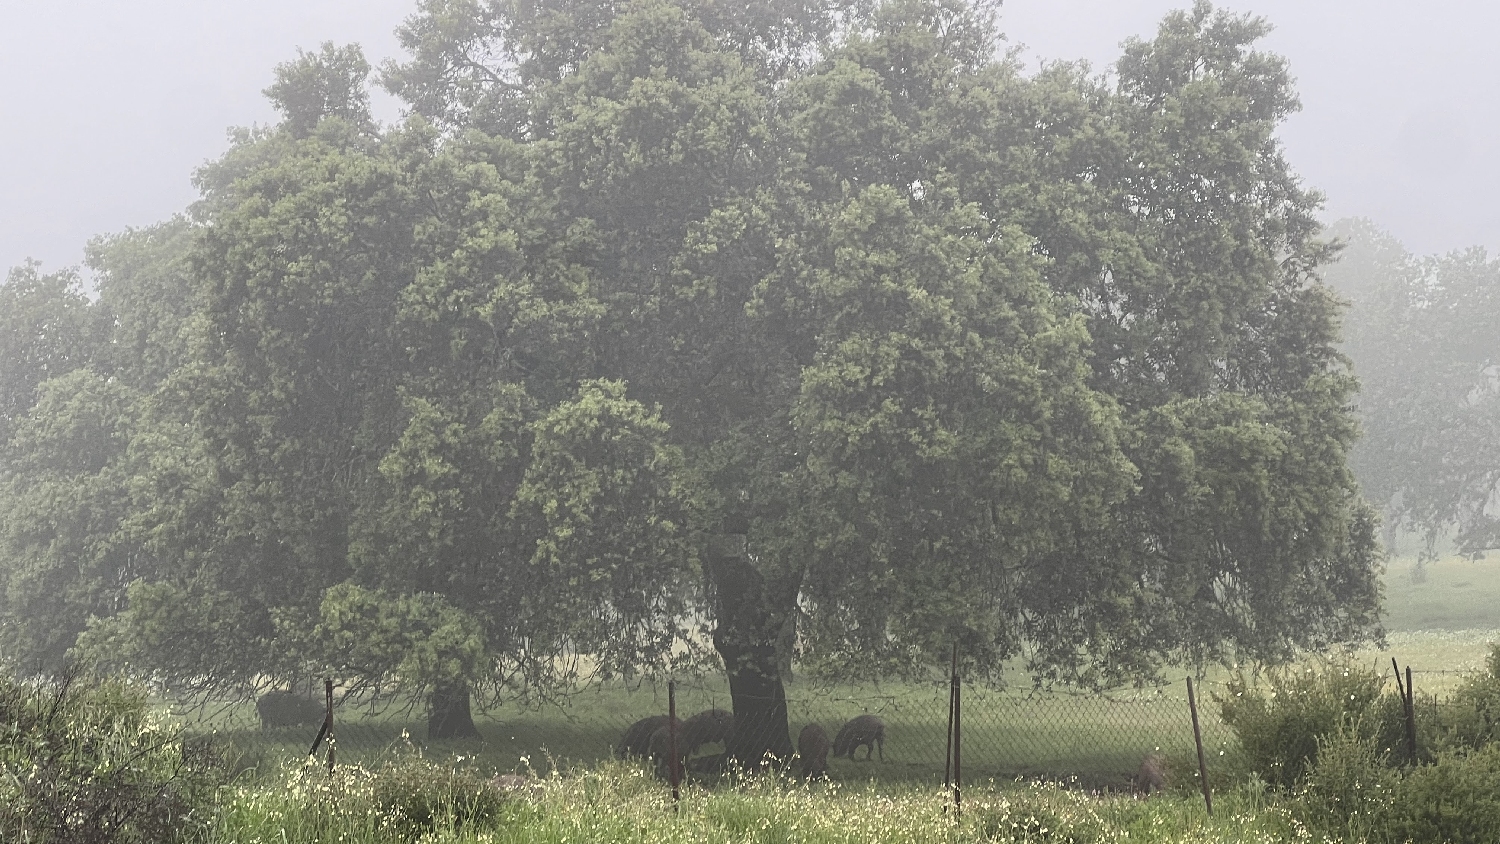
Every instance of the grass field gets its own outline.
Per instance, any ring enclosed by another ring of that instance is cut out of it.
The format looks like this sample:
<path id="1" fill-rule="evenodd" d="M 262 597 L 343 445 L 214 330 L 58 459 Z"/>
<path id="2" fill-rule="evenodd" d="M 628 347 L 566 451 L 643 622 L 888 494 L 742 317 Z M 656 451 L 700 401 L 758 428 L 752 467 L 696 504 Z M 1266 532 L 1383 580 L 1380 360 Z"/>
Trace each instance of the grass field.
<path id="1" fill-rule="evenodd" d="M 1078 775 L 1097 787 L 1125 789 L 1145 753 L 1157 750 L 1184 757 L 1192 748 L 1191 724 L 1183 689 L 1175 687 L 1113 696 L 1020 693 L 971 688 L 964 697 L 964 768 L 967 779 Z M 432 758 L 467 757 L 494 771 L 538 770 L 543 772 L 591 767 L 607 759 L 627 726 L 638 718 L 666 711 L 666 696 L 650 690 L 611 689 L 577 694 L 564 705 L 538 708 L 500 707 L 476 719 L 483 741 L 422 743 L 423 726 L 407 717 L 342 715 L 336 730 L 339 759 L 377 765 L 381 759 L 418 749 Z M 882 759 L 866 761 L 864 748 L 853 759 L 831 759 L 830 776 L 836 781 L 880 780 L 932 784 L 942 782 L 946 747 L 946 688 L 893 683 L 876 688 L 811 687 L 799 683 L 789 689 L 789 715 L 794 733 L 807 723 L 821 723 L 832 736 L 846 719 L 864 713 L 877 713 L 888 726 Z M 226 714 L 218 733 L 248 755 L 245 763 L 268 768 L 306 753 L 313 728 L 258 729 L 249 722 L 250 706 Z M 711 685 L 680 688 L 678 706 L 683 717 L 714 705 L 726 706 L 727 694 Z M 1217 753 L 1231 738 L 1207 703 L 1202 713 L 1208 743 Z M 703 753 L 719 753 L 719 745 L 709 745 Z"/>
<path id="2" fill-rule="evenodd" d="M 212 840 L 216 844 L 301 844 L 343 842 L 381 844 L 417 840 L 407 820 L 414 815 L 432 817 L 418 834 L 428 844 L 451 842 L 553 844 L 569 842 L 613 842 L 648 844 L 703 842 L 830 844 L 925 844 L 978 841 L 1019 844 L 1113 844 L 1117 842 L 1195 842 L 1230 844 L 1321 840 L 1308 836 L 1286 809 L 1242 790 L 1221 795 L 1210 818 L 1194 796 L 1168 794 L 1152 800 L 1089 793 L 1053 785 L 977 784 L 965 789 L 962 813 L 955 813 L 942 789 L 895 784 L 855 786 L 801 782 L 770 776 L 715 790 L 687 789 L 675 808 L 665 790 L 637 770 L 615 763 L 570 776 L 540 779 L 519 795 L 466 824 L 452 812 L 428 813 L 422 800 L 414 813 L 399 799 L 382 798 L 381 774 L 350 772 L 330 780 L 322 774 L 244 785 L 230 795 Z"/>
<path id="3" fill-rule="evenodd" d="M 1158 748 L 1190 773 L 1192 737 L 1180 671 L 1168 685 L 1100 696 L 966 686 L 964 713 L 965 805 L 956 817 L 942 788 L 947 692 L 943 683 L 823 687 L 799 681 L 787 686 L 792 729 L 816 720 L 832 733 L 850 716 L 875 712 L 888 724 L 884 761 L 832 759 L 831 782 L 807 784 L 778 774 L 706 789 L 701 781 L 686 784 L 679 806 L 643 765 L 613 760 L 611 750 L 628 724 L 667 707 L 665 687 L 599 688 L 544 707 L 500 706 L 477 717 L 482 741 L 424 743 L 420 713 L 397 708 L 378 713 L 341 710 L 337 728 L 338 774 L 303 760 L 313 729 L 260 730 L 247 703 L 219 710 L 197 726 L 232 744 L 257 774 L 237 779 L 225 792 L 211 840 L 216 844 L 386 842 L 562 844 L 566 842 L 959 842 L 1322 842 L 1297 822 L 1298 800 L 1268 794 L 1236 772 L 1232 739 L 1212 704 L 1229 672 L 1213 671 L 1203 683 L 1202 713 L 1215 787 L 1215 814 L 1207 816 L 1187 774 L 1171 794 L 1144 801 L 1125 793 L 1142 755 Z M 1454 558 L 1428 563 L 1415 581 L 1410 560 L 1394 559 L 1386 573 L 1387 647 L 1361 649 L 1351 658 L 1387 673 L 1391 657 L 1417 671 L 1419 692 L 1442 695 L 1483 662 L 1491 644 L 1500 640 L 1500 564 Z M 454 813 L 468 798 L 444 784 L 467 776 L 470 786 L 499 771 L 525 773 L 532 784 L 477 819 L 465 820 Z M 679 684 L 678 705 L 681 716 L 728 703 L 723 683 L 701 678 Z M 426 825 L 412 832 L 412 806 Z"/>
<path id="4" fill-rule="evenodd" d="M 1185 690 L 1179 673 L 1169 685 L 1102 696 L 966 687 L 964 715 L 965 776 L 974 780 L 1077 776 L 1087 785 L 1125 789 L 1144 754 L 1156 749 L 1185 760 L 1193 747 Z M 337 731 L 338 755 L 343 761 L 376 764 L 394 754 L 417 750 L 435 759 L 463 757 L 493 771 L 586 769 L 610 758 L 612 749 L 630 722 L 667 711 L 666 687 L 645 685 L 633 690 L 616 687 L 576 694 L 561 705 L 497 707 L 476 718 L 483 740 L 426 744 L 420 714 L 398 708 L 374 715 L 355 709 L 341 710 Z M 1391 657 L 1415 669 L 1419 692 L 1442 696 L 1468 672 L 1482 665 L 1491 643 L 1500 641 L 1500 563 L 1452 558 L 1426 564 L 1424 581 L 1412 581 L 1412 560 L 1393 560 L 1386 574 L 1388 649 L 1367 648 L 1353 655 L 1356 661 L 1389 673 Z M 826 687 L 798 681 L 787 688 L 793 734 L 805 723 L 820 722 L 832 736 L 846 719 L 863 713 L 876 713 L 888 724 L 884 761 L 833 759 L 830 774 L 836 782 L 880 781 L 930 785 L 943 779 L 947 693 L 945 683 Z M 314 728 L 258 729 L 252 706 L 243 705 L 220 712 L 195 730 L 213 730 L 244 753 L 245 764 L 269 771 L 306 753 Z M 1201 714 L 1206 742 L 1214 757 L 1229 750 L 1233 739 L 1218 719 L 1212 696 L 1222 691 L 1227 672 L 1214 671 L 1203 684 Z M 700 678 L 679 684 L 680 718 L 713 706 L 728 708 L 728 694 L 721 681 Z"/>

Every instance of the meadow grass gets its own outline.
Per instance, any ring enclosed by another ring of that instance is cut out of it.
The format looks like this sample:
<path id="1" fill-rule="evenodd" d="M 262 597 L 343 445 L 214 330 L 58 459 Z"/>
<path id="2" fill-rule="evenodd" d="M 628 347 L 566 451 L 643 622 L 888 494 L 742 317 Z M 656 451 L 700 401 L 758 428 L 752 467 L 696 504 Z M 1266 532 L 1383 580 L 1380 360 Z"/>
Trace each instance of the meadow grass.
<path id="1" fill-rule="evenodd" d="M 541 707 L 509 702 L 477 717 L 482 741 L 423 742 L 420 713 L 409 707 L 342 712 L 336 733 L 340 765 L 332 778 L 322 768 L 297 765 L 313 732 L 308 727 L 260 731 L 248 704 L 222 709 L 207 723 L 258 769 L 227 790 L 214 842 L 361 842 L 653 842 L 1124 842 L 1253 842 L 1317 840 L 1254 782 L 1233 783 L 1240 766 L 1213 700 L 1231 672 L 1218 670 L 1203 681 L 1202 712 L 1216 787 L 1214 818 L 1207 817 L 1197 793 L 1172 793 L 1143 800 L 1129 796 L 1130 774 L 1146 752 L 1159 749 L 1184 768 L 1192 756 L 1182 671 L 1170 673 L 1168 684 L 1099 695 L 1034 692 L 1024 681 L 1004 687 L 969 686 L 965 696 L 965 809 L 955 820 L 942 787 L 947 688 L 942 682 L 827 686 L 800 681 L 787 686 L 792 727 L 816 721 L 832 732 L 848 717 L 872 711 L 889 725 L 884 761 L 831 759 L 830 781 L 808 784 L 773 774 L 739 782 L 689 783 L 678 807 L 645 766 L 612 760 L 611 750 L 629 722 L 667 709 L 665 686 L 599 687 Z M 1500 564 L 1454 557 L 1425 564 L 1421 580 L 1411 578 L 1412 560 L 1393 560 L 1386 573 L 1387 648 L 1363 648 L 1346 657 L 1388 673 L 1391 656 L 1416 668 L 1421 693 L 1445 694 L 1500 641 Z M 440 772 L 467 771 L 482 779 L 498 772 L 523 772 L 534 784 L 482 819 L 462 823 L 464 794 L 450 793 L 448 808 L 415 838 L 376 797 L 384 778 L 412 763 Z M 679 685 L 680 715 L 729 704 L 723 682 L 699 678 Z"/>
<path id="2" fill-rule="evenodd" d="M 1091 787 L 1125 789 L 1145 753 L 1155 751 L 1182 758 L 1192 753 L 1192 737 L 1182 670 L 1167 673 L 1167 684 L 1098 695 L 1035 691 L 1018 671 L 1010 670 L 1008 687 L 967 686 L 965 694 L 965 768 L 976 780 L 1075 776 Z M 340 711 L 337 732 L 339 758 L 352 763 L 379 763 L 393 749 L 417 747 L 434 759 L 468 758 L 493 771 L 586 769 L 611 758 L 613 747 L 631 722 L 668 709 L 665 684 L 599 686 L 542 706 L 509 701 L 478 716 L 479 741 L 426 742 L 419 708 L 396 705 L 374 712 L 348 706 Z M 1500 564 L 1454 557 L 1425 564 L 1426 581 L 1412 582 L 1412 560 L 1393 559 L 1386 572 L 1388 648 L 1361 648 L 1348 658 L 1389 675 L 1391 657 L 1415 669 L 1420 694 L 1442 696 L 1450 692 L 1467 672 L 1480 668 L 1492 642 L 1500 641 Z M 805 723 L 821 723 L 832 736 L 847 718 L 873 712 L 887 722 L 885 761 L 832 759 L 829 776 L 840 782 L 882 781 L 929 785 L 942 780 L 946 734 L 946 683 L 893 682 L 871 685 L 823 685 L 801 680 L 788 685 L 789 714 L 794 736 Z M 225 708 L 193 730 L 213 730 L 242 753 L 244 764 L 268 771 L 305 753 L 315 728 L 259 729 L 250 704 Z M 1200 717 L 1211 758 L 1232 752 L 1233 737 L 1219 719 L 1215 696 L 1224 694 L 1229 671 L 1217 668 L 1201 681 Z M 699 677 L 679 683 L 678 704 L 681 718 L 710 707 L 728 708 L 729 692 L 721 679 Z"/>
<path id="3" fill-rule="evenodd" d="M 1048 783 L 987 783 L 966 787 L 962 813 L 953 813 L 949 795 L 935 786 L 807 783 L 771 774 L 712 790 L 688 787 L 675 807 L 662 786 L 632 766 L 608 763 L 574 775 L 542 777 L 481 820 L 468 820 L 460 809 L 438 814 L 430 826 L 417 832 L 423 842 L 480 842 L 544 844 L 571 842 L 746 842 L 828 844 L 863 842 L 1089 842 L 1278 842 L 1311 839 L 1287 811 L 1248 791 L 1221 794 L 1210 818 L 1197 798 L 1169 793 L 1145 800 L 1119 795 L 1097 795 Z M 213 840 L 217 844 L 360 842 L 366 844 L 415 841 L 413 830 L 380 806 L 376 796 L 380 771 L 348 770 L 331 779 L 321 773 L 283 772 L 281 780 L 242 785 L 231 794 Z"/>
<path id="4" fill-rule="evenodd" d="M 1129 789 L 1131 776 L 1146 754 L 1157 751 L 1182 757 L 1194 747 L 1184 688 L 1181 684 L 1104 696 L 971 687 L 964 696 L 964 766 L 972 779 L 1076 776 L 1093 788 Z M 632 721 L 667 710 L 665 694 L 614 687 L 579 692 L 560 705 L 533 707 L 510 704 L 493 709 L 477 720 L 480 741 L 423 742 L 424 726 L 403 710 L 365 718 L 356 710 L 340 712 L 336 733 L 339 760 L 375 764 L 395 750 L 419 750 L 432 759 L 467 758 L 493 771 L 509 772 L 531 767 L 544 771 L 585 769 L 610 759 L 617 741 Z M 807 723 L 820 723 L 832 736 L 847 719 L 869 712 L 881 716 L 888 730 L 882 758 L 867 760 L 864 748 L 853 758 L 830 759 L 830 778 L 842 782 L 882 781 L 932 785 L 942 781 L 946 748 L 947 688 L 935 684 L 887 683 L 878 687 L 798 685 L 789 687 L 789 719 L 794 736 Z M 222 717 L 216 734 L 242 755 L 242 765 L 268 771 L 305 753 L 316 729 L 309 727 L 261 730 L 246 723 L 248 704 Z M 714 706 L 727 707 L 727 693 L 707 682 L 679 690 L 680 717 Z M 1221 754 L 1233 740 L 1207 695 L 1200 712 L 1210 753 Z M 699 755 L 719 753 L 722 746 L 709 744 Z"/>

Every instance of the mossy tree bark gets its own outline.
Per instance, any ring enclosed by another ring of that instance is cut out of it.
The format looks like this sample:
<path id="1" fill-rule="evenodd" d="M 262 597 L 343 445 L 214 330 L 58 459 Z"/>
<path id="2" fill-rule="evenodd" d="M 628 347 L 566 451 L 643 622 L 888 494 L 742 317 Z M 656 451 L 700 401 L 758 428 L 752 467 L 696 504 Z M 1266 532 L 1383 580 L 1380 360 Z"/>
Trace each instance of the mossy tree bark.
<path id="1" fill-rule="evenodd" d="M 718 616 L 713 642 L 725 665 L 735 719 L 734 731 L 726 745 L 727 758 L 747 768 L 759 768 L 771 760 L 786 760 L 793 754 L 784 688 L 779 669 L 777 642 L 784 621 L 775 610 L 763 576 L 753 565 L 746 551 L 745 536 L 741 533 L 728 533 L 717 536 L 707 556 L 717 592 Z"/>
<path id="2" fill-rule="evenodd" d="M 469 684 L 462 679 L 436 683 L 429 698 L 428 735 L 429 740 L 472 738 L 480 738 L 472 717 Z"/>

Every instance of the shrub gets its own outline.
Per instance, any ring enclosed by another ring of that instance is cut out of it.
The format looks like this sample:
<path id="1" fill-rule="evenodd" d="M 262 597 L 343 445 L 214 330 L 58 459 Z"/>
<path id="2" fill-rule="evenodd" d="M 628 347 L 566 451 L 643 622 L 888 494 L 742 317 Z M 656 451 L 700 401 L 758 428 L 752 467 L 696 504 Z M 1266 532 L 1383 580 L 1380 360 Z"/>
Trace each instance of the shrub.
<path id="1" fill-rule="evenodd" d="M 206 829 L 219 779 L 219 763 L 211 746 L 184 743 L 178 730 L 168 728 L 149 708 L 145 693 L 129 684 L 69 676 L 50 683 L 26 683 L 0 678 L 0 840 L 44 842 L 51 844 L 113 844 L 117 842 L 172 842 L 192 840 Z"/>
<path id="2" fill-rule="evenodd" d="M 418 757 L 389 764 L 374 774 L 371 784 L 372 798 L 379 816 L 399 832 L 412 839 L 437 830 L 456 830 L 464 828 L 487 828 L 497 825 L 505 814 L 509 800 L 502 790 L 474 771 L 434 763 Z"/>
<path id="3" fill-rule="evenodd" d="M 1332 734 L 1319 738 L 1316 761 L 1308 767 L 1294 805 L 1301 820 L 1309 829 L 1334 837 L 1345 835 L 1355 840 L 1364 840 L 1381 834 L 1388 826 L 1391 803 L 1400 792 L 1402 782 L 1399 773 L 1388 765 L 1389 754 L 1381 750 L 1354 722 L 1343 721 Z"/>
<path id="4" fill-rule="evenodd" d="M 1443 754 L 1435 764 L 1413 768 L 1401 783 L 1386 826 L 1386 841 L 1449 842 L 1453 844 L 1492 844 L 1500 839 L 1500 744 L 1489 744 L 1476 752 Z"/>
<path id="5" fill-rule="evenodd" d="M 1466 677 L 1445 708 L 1444 717 L 1451 741 L 1463 747 L 1475 749 L 1500 740 L 1500 644 L 1492 648 L 1486 664 L 1486 670 Z"/>
<path id="6" fill-rule="evenodd" d="M 1298 817 L 1309 830 L 1334 838 L 1403 844 L 1407 842 L 1445 842 L 1449 844 L 1490 844 L 1500 840 L 1500 744 L 1489 744 L 1476 752 L 1442 753 L 1433 764 L 1398 770 L 1389 767 L 1389 755 L 1378 748 L 1354 723 L 1345 723 L 1332 735 L 1320 740 L 1317 760 L 1309 766 L 1294 803 Z"/>
<path id="7" fill-rule="evenodd" d="M 1381 748 L 1394 748 L 1391 737 L 1403 735 L 1402 705 L 1396 692 L 1383 692 L 1384 677 L 1370 670 L 1347 664 L 1276 672 L 1271 675 L 1268 694 L 1252 686 L 1242 676 L 1229 683 L 1226 695 L 1217 699 L 1224 722 L 1232 729 L 1241 744 L 1255 773 L 1270 785 L 1288 788 L 1299 782 L 1308 766 L 1318 758 L 1319 742 L 1333 737 L 1344 723 L 1357 725 L 1362 737 Z"/>

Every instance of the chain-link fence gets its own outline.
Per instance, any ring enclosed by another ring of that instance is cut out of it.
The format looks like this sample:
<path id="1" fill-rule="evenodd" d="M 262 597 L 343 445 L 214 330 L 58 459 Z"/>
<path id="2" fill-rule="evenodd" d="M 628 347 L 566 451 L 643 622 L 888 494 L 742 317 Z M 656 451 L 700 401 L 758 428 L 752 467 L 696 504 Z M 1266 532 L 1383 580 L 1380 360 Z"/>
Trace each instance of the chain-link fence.
<path id="1" fill-rule="evenodd" d="M 1145 755 L 1155 752 L 1189 765 L 1195 746 L 1185 685 L 1108 694 L 1062 689 L 1024 691 L 965 685 L 962 700 L 963 771 L 966 782 L 1026 778 L 1073 779 L 1093 788 L 1128 788 Z M 394 755 L 419 752 L 435 757 L 463 756 L 496 770 L 545 769 L 592 764 L 618 756 L 631 726 L 655 715 L 661 723 L 669 705 L 664 684 L 589 688 L 540 706 L 502 705 L 475 714 L 480 740 L 427 743 L 421 711 L 398 707 L 377 711 L 347 701 L 337 709 L 335 733 L 339 760 L 375 764 Z M 786 698 L 791 743 L 806 724 L 819 724 L 833 743 L 828 772 L 833 779 L 942 782 L 946 757 L 949 693 L 948 682 L 857 687 L 816 685 L 804 682 L 787 687 Z M 262 729 L 256 724 L 253 707 L 247 704 L 219 714 L 216 731 L 255 765 L 296 758 L 306 753 L 318 725 Z M 732 709 L 726 688 L 708 681 L 685 681 L 676 684 L 677 713 L 683 723 L 702 711 Z M 1226 752 L 1233 740 L 1214 699 L 1224 687 L 1210 681 L 1199 687 L 1199 712 L 1205 747 L 1211 758 Z M 687 754 L 689 772 L 711 772 L 725 745 L 711 734 Z M 843 726 L 859 716 L 875 716 L 881 729 L 878 742 L 838 742 Z M 634 740 L 639 751 L 648 745 L 650 729 Z"/>

